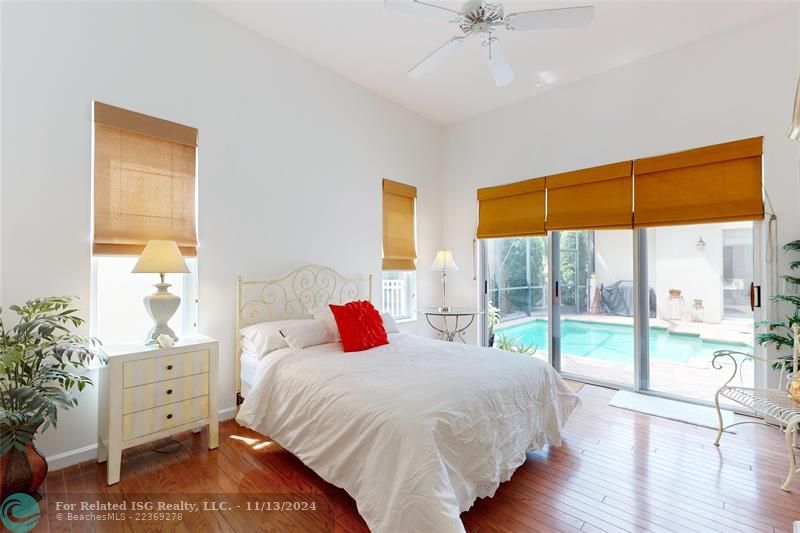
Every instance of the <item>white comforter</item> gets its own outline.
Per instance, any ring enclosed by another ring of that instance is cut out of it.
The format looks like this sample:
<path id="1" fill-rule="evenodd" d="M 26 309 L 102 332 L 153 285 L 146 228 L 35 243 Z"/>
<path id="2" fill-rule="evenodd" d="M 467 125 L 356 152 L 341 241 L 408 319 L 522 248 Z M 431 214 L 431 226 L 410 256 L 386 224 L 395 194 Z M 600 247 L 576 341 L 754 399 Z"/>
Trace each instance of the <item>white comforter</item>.
<path id="1" fill-rule="evenodd" d="M 340 344 L 327 344 L 295 351 L 286 350 L 268 355 L 269 361 L 236 417 L 239 423 L 272 438 L 329 482 L 346 490 L 356 501 L 360 513 L 373 532 L 464 532 L 459 516 L 479 497 L 492 497 L 500 483 L 507 480 L 525 460 L 525 451 L 561 443 L 561 430 L 579 400 L 552 367 L 531 356 L 434 340 L 403 333 L 391 336 L 391 344 L 362 352 L 343 354 Z"/>

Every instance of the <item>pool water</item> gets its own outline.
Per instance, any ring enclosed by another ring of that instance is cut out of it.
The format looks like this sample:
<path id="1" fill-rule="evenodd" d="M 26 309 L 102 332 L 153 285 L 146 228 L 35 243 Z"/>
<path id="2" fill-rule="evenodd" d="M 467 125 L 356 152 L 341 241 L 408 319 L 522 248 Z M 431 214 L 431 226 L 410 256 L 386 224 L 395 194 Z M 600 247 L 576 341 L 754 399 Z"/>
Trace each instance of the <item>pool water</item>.
<path id="1" fill-rule="evenodd" d="M 632 363 L 634 350 L 634 326 L 596 323 L 573 320 L 561 320 L 561 352 L 569 355 L 623 363 Z M 661 328 L 650 328 L 649 349 L 651 359 L 679 363 L 687 363 L 690 358 L 703 358 L 711 361 L 713 352 L 726 349 L 748 353 L 752 353 L 752 347 L 734 343 L 711 342 L 702 340 L 697 335 L 673 333 Z M 533 343 L 541 353 L 547 350 L 548 325 L 546 320 L 532 320 L 532 321 L 496 330 L 496 334 L 528 344 Z"/>

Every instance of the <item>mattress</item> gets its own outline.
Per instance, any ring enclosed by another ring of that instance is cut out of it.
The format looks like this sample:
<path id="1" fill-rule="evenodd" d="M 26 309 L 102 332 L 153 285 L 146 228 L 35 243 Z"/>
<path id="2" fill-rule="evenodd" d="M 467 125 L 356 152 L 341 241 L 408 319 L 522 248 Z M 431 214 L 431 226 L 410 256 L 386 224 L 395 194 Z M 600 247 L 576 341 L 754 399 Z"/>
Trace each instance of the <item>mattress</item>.
<path id="1" fill-rule="evenodd" d="M 470 508 L 477 497 L 491 497 L 500 483 L 507 480 L 526 459 L 526 451 L 560 445 L 562 427 L 578 403 L 577 397 L 553 368 L 536 358 L 510 352 L 426 339 L 408 334 L 392 335 L 390 344 L 361 352 L 343 353 L 340 344 L 333 343 L 296 350 L 289 348 L 271 353 L 259 364 L 250 394 L 246 397 L 236 418 L 239 423 L 272 438 L 327 481 L 344 489 L 356 500 L 358 508 L 371 530 L 377 533 L 402 533 L 411 531 L 464 532 L 459 514 Z"/>

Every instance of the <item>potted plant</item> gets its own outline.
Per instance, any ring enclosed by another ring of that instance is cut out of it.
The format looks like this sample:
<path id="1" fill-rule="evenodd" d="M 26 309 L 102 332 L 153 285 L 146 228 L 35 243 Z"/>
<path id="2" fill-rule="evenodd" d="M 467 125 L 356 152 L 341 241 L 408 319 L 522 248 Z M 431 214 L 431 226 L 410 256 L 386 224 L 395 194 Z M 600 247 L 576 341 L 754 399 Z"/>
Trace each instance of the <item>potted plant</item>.
<path id="1" fill-rule="evenodd" d="M 765 346 L 774 345 L 777 350 L 784 348 L 792 349 L 793 343 L 792 327 L 796 324 L 800 324 L 800 297 L 796 294 L 783 294 L 770 297 L 772 301 L 787 303 L 794 308 L 781 322 L 761 321 L 758 326 L 769 328 L 765 331 L 757 335 L 757 342 Z M 800 277 L 786 275 L 781 276 L 790 287 L 800 288 Z M 784 251 L 800 251 L 800 240 L 795 240 L 784 245 Z M 800 259 L 790 262 L 790 270 L 800 269 Z M 779 358 L 790 362 L 791 355 L 782 354 Z M 781 364 L 775 363 L 774 367 L 780 370 Z"/>
<path id="2" fill-rule="evenodd" d="M 502 333 L 498 333 L 497 335 L 495 347 L 504 350 L 529 355 L 535 355 L 537 351 L 537 347 L 534 342 L 529 343 L 525 343 L 522 337 L 511 338 Z"/>
<path id="3" fill-rule="evenodd" d="M 490 300 L 487 305 L 488 310 L 487 314 L 488 320 L 488 325 L 489 339 L 488 346 L 494 346 L 495 337 L 494 328 L 499 324 L 501 316 L 499 308 L 494 306 Z"/>
<path id="4" fill-rule="evenodd" d="M 50 297 L 31 300 L 20 306 L 15 305 L 8 308 L 18 316 L 13 327 L 4 320 L 0 308 L 0 497 L 4 500 L 10 493 L 23 492 L 39 498 L 38 489 L 47 474 L 47 461 L 36 449 L 33 444 L 37 431 L 45 432 L 50 426 L 57 427 L 58 410 L 67 410 L 78 405 L 78 398 L 72 393 L 93 384 L 89 377 L 76 373 L 77 369 L 85 368 L 95 358 L 105 363 L 105 356 L 98 351 L 99 341 L 74 334 L 73 329 L 85 322 L 78 315 L 70 297 Z"/>

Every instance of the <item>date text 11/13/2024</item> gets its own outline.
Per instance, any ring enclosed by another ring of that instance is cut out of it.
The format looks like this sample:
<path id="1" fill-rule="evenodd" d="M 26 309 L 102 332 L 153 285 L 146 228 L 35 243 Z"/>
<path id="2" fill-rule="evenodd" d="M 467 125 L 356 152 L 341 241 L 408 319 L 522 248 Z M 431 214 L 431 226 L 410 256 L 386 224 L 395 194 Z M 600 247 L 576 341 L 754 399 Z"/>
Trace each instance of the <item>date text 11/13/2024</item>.
<path id="1" fill-rule="evenodd" d="M 316 501 L 269 500 L 265 501 L 247 501 L 242 504 L 232 504 L 226 501 L 205 501 L 197 502 L 179 501 L 175 502 L 157 501 L 132 501 L 111 502 L 107 501 L 64 502 L 58 501 L 54 502 L 56 511 L 118 512 L 131 511 L 188 512 L 239 510 L 262 512 L 287 511 L 316 511 Z"/>

